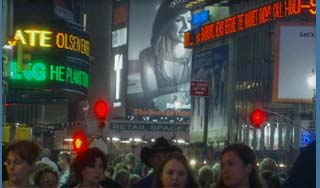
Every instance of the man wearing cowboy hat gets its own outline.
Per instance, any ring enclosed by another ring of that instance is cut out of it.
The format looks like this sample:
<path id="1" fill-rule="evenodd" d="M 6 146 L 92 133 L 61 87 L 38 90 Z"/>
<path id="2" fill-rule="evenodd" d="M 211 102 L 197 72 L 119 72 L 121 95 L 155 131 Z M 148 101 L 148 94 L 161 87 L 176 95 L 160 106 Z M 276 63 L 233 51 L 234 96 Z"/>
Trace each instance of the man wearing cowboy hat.
<path id="1" fill-rule="evenodd" d="M 154 174 L 155 172 L 164 160 L 166 156 L 169 152 L 182 152 L 181 148 L 180 148 L 169 143 L 170 142 L 163 137 L 158 137 L 155 141 L 150 147 L 146 147 L 148 146 L 142 148 L 140 154 L 141 161 L 146 165 L 152 168 L 153 168 L 153 173 L 143 178 L 136 183 L 133 187 L 136 188 L 151 188 L 153 184 L 153 180 Z"/>

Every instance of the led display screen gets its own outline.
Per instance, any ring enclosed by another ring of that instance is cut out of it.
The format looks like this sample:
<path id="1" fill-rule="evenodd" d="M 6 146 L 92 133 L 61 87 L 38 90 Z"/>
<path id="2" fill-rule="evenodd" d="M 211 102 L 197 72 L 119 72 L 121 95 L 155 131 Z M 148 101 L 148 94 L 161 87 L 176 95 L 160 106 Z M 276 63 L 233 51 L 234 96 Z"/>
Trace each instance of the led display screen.
<path id="1" fill-rule="evenodd" d="M 192 47 L 195 45 L 200 44 L 228 35 L 238 32 L 246 30 L 257 26 L 288 17 L 300 14 L 306 12 L 311 15 L 316 15 L 316 0 L 280 0 L 242 13 L 205 25 L 200 28 L 199 32 L 194 31 L 196 30 L 188 31 L 185 35 L 185 39 L 184 43 L 186 47 Z"/>
<path id="2" fill-rule="evenodd" d="M 13 38 L 8 43 L 14 47 L 14 51 L 13 58 L 8 67 L 8 78 L 10 88 L 35 90 L 40 89 L 49 89 L 62 90 L 80 94 L 86 96 L 88 89 L 90 80 L 88 75 L 90 51 L 90 41 L 87 33 L 79 29 L 76 29 L 62 23 L 51 22 L 48 25 L 32 23 L 34 24 L 17 24 L 17 26 Z"/>

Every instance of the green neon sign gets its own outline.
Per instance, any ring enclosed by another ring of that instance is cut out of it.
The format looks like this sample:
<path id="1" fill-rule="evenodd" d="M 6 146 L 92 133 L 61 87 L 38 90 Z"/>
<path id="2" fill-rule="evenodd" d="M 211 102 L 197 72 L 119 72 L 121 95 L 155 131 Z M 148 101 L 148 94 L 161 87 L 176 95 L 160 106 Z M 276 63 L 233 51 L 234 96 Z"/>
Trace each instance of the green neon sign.
<path id="1" fill-rule="evenodd" d="M 40 61 L 35 62 L 30 62 L 26 64 L 21 65 L 16 62 L 12 62 L 10 68 L 10 79 L 14 81 L 38 82 L 43 82 L 52 81 L 61 82 L 65 83 L 84 87 L 88 89 L 89 83 L 89 78 L 87 73 L 81 70 L 66 66 L 60 65 L 49 65 Z"/>

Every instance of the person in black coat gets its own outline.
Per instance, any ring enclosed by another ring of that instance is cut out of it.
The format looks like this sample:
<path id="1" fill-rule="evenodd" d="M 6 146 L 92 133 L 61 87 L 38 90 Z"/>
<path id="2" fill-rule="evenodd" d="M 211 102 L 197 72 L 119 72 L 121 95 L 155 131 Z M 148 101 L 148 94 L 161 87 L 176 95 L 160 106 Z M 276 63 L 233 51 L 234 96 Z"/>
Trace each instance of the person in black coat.
<path id="1" fill-rule="evenodd" d="M 290 172 L 289 177 L 284 186 L 284 187 L 289 188 L 302 187 L 307 188 L 316 187 L 316 142 L 313 142 L 313 143 L 304 148 L 301 149 L 301 151 Z"/>

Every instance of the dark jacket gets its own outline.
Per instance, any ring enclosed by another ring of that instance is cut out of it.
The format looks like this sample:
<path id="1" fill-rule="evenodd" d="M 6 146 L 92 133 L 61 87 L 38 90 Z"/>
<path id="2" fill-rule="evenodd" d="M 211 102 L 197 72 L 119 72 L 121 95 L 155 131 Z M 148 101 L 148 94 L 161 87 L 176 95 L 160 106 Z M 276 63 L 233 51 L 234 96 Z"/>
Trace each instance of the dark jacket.
<path id="1" fill-rule="evenodd" d="M 101 183 L 100 181 L 100 185 L 106 188 L 121 188 L 121 186 L 115 182 L 115 181 L 108 177 L 106 177 Z"/>
<path id="2" fill-rule="evenodd" d="M 286 182 L 284 187 L 289 188 L 301 188 L 301 187 L 305 188 L 309 188 L 316 187 L 316 142 L 315 142 L 302 149 L 295 163 L 290 172 L 288 180 Z"/>
<path id="3" fill-rule="evenodd" d="M 152 187 L 153 183 L 154 175 L 150 175 L 148 176 L 147 176 L 138 181 L 134 186 L 133 184 L 133 188 L 152 188 L 153 186 Z"/>

